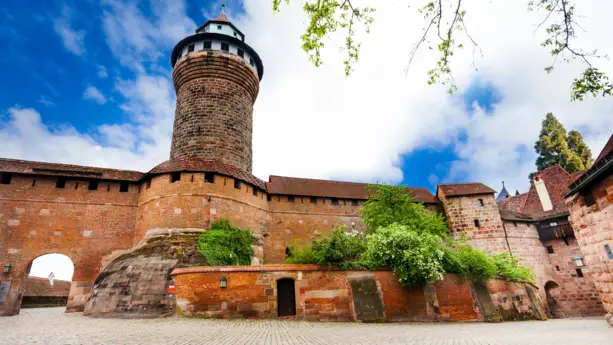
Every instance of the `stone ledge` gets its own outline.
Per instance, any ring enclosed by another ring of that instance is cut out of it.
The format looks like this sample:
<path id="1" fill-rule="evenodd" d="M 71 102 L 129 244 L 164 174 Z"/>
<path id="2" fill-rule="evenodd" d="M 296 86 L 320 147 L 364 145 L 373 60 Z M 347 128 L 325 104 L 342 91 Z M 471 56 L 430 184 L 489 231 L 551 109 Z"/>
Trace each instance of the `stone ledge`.
<path id="1" fill-rule="evenodd" d="M 366 269 L 358 269 L 344 270 L 338 267 L 331 267 L 322 265 L 300 264 L 282 264 L 278 265 L 245 266 L 204 266 L 181 268 L 177 268 L 172 271 L 171 276 L 195 273 L 228 272 L 261 272 L 284 271 L 366 271 Z"/>

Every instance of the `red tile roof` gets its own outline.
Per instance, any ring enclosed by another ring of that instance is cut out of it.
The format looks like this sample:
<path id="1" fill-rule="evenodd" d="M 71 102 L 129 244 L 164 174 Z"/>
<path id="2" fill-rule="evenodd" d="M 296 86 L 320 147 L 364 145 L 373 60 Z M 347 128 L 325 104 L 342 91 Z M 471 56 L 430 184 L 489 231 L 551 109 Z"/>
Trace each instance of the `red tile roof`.
<path id="1" fill-rule="evenodd" d="M 54 163 L 40 162 L 0 158 L 0 171 L 14 173 L 38 175 L 47 175 L 73 177 L 92 178 L 107 180 L 138 181 L 145 175 L 141 172 L 133 171 L 82 166 Z"/>
<path id="2" fill-rule="evenodd" d="M 235 178 L 256 186 L 262 190 L 266 190 L 266 183 L 262 180 L 246 172 L 239 168 L 232 165 L 213 160 L 197 158 L 184 158 L 165 161 L 152 169 L 148 174 L 158 174 L 181 171 L 200 172 L 214 172 Z"/>
<path id="3" fill-rule="evenodd" d="M 222 12 L 218 17 L 216 20 L 217 21 L 228 22 L 228 23 L 230 22 L 226 15 Z"/>
<path id="4" fill-rule="evenodd" d="M 610 138 L 608 141 L 605 145 L 605 146 L 597 158 L 594 162 L 594 166 L 597 163 L 606 156 L 613 152 L 613 136 L 612 134 Z"/>
<path id="5" fill-rule="evenodd" d="M 55 279 L 52 286 L 47 278 L 33 277 L 28 277 L 25 281 L 25 287 L 24 296 L 68 296 L 69 294 L 71 283 L 70 281 L 59 280 Z"/>
<path id="6" fill-rule="evenodd" d="M 492 194 L 496 192 L 496 191 L 489 187 L 481 183 L 458 183 L 454 184 L 439 184 L 438 187 L 446 197 L 453 196 L 477 195 L 480 194 Z"/>
<path id="7" fill-rule="evenodd" d="M 596 179 L 597 179 L 608 171 L 610 171 L 610 167 L 613 166 L 613 135 L 612 135 L 599 155 L 592 166 L 581 174 L 573 179 L 570 186 L 570 190 L 567 195 L 568 196 L 572 195 L 587 187 Z"/>
<path id="8" fill-rule="evenodd" d="M 266 183 L 269 194 L 326 197 L 352 199 L 359 199 L 363 200 L 368 199 L 369 194 L 367 188 L 368 184 L 362 183 L 312 179 L 277 176 L 270 176 L 270 182 Z M 426 189 L 422 188 L 407 188 L 418 202 L 434 204 L 439 200 Z"/>
<path id="9" fill-rule="evenodd" d="M 530 216 L 534 219 L 544 219 L 560 217 L 568 213 L 568 208 L 565 201 L 565 195 L 569 190 L 568 186 L 573 179 L 572 175 L 568 173 L 559 165 L 555 165 L 534 174 L 535 178 L 539 178 L 543 180 L 553 206 L 553 210 L 544 211 L 537 192 L 533 182 L 531 184 L 530 190 L 526 193 L 504 200 L 498 203 L 502 216 L 502 211 L 506 211 L 515 212 Z"/>

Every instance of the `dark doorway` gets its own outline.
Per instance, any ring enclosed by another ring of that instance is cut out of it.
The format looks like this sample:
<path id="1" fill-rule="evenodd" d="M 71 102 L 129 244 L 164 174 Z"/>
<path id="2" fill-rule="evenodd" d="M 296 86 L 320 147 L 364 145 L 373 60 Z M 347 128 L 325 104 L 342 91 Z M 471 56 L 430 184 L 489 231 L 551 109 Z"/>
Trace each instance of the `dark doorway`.
<path id="1" fill-rule="evenodd" d="M 286 278 L 277 280 L 278 312 L 278 316 L 291 316 L 296 315 L 295 294 L 295 284 L 293 279 Z"/>
<path id="2" fill-rule="evenodd" d="M 549 316 L 555 318 L 563 318 L 566 316 L 561 312 L 560 307 L 558 303 L 559 289 L 559 285 L 552 281 L 548 281 L 544 286 L 546 294 L 546 297 L 549 309 Z"/>

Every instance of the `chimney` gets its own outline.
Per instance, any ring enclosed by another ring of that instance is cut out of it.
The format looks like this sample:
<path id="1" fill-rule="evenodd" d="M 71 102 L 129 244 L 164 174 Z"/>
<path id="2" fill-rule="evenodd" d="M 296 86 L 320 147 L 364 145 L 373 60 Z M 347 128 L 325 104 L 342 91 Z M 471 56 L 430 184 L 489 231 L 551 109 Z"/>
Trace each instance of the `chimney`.
<path id="1" fill-rule="evenodd" d="M 539 174 L 535 174 L 533 181 L 536 190 L 540 200 L 543 211 L 549 211 L 553 209 L 553 206 L 548 192 L 545 183 Z"/>

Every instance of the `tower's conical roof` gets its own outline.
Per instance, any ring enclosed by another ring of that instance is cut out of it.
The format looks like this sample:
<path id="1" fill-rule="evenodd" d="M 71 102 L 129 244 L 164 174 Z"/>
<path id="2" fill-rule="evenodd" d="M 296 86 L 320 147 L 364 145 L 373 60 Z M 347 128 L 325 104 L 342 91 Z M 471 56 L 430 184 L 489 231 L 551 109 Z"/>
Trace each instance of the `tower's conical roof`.
<path id="1" fill-rule="evenodd" d="M 230 23 L 229 19 L 228 18 L 223 11 L 221 13 L 216 20 L 217 21 L 225 22 Z"/>
<path id="2" fill-rule="evenodd" d="M 504 182 L 504 180 L 502 183 L 503 187 L 499 194 L 498 195 L 496 199 L 498 201 L 503 200 L 509 197 L 510 196 L 508 192 L 505 187 Z"/>

